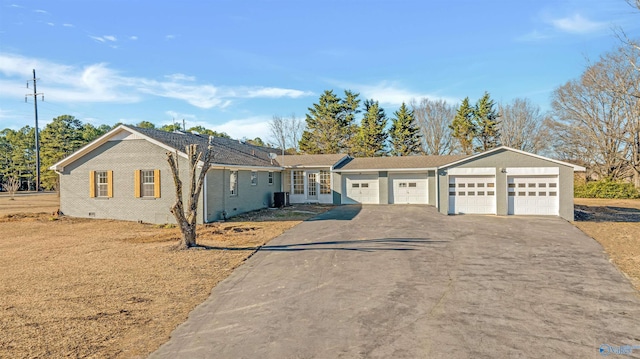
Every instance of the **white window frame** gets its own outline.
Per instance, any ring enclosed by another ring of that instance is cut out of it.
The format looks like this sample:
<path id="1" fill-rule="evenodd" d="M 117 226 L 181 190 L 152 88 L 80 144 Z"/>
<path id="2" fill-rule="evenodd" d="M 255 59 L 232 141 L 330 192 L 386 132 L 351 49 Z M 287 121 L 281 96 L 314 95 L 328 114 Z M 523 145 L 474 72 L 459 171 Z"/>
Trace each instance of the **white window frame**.
<path id="1" fill-rule="evenodd" d="M 321 170 L 320 169 L 319 176 L 320 190 L 320 194 L 324 195 L 331 194 L 331 174 L 329 171 Z"/>
<path id="2" fill-rule="evenodd" d="M 95 171 L 96 197 L 106 198 L 108 197 L 109 187 L 108 171 Z"/>
<path id="3" fill-rule="evenodd" d="M 140 179 L 141 191 L 140 196 L 144 198 L 151 198 L 155 197 L 155 170 L 140 170 Z M 145 181 L 145 177 L 148 177 L 149 173 L 150 175 L 151 182 Z"/>
<path id="4" fill-rule="evenodd" d="M 258 172 L 256 171 L 251 171 L 251 178 L 250 180 L 251 186 L 257 186 L 258 182 Z"/>
<path id="5" fill-rule="evenodd" d="M 238 179 L 239 171 L 235 170 L 231 170 L 229 178 L 230 182 L 230 196 L 237 196 L 238 194 Z"/>
<path id="6" fill-rule="evenodd" d="M 271 171 L 269 171 L 268 174 L 268 185 L 273 185 L 274 183 L 274 173 Z"/>
<path id="7" fill-rule="evenodd" d="M 304 171 L 298 170 L 294 170 L 296 171 L 292 171 L 292 186 L 293 194 L 296 195 L 304 195 L 305 193 L 305 175 Z"/>

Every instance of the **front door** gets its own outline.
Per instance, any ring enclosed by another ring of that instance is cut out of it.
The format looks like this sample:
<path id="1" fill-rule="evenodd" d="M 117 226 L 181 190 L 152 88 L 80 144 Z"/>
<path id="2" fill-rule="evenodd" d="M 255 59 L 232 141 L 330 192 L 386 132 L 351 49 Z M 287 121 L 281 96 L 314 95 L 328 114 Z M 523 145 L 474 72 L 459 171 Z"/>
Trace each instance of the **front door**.
<path id="1" fill-rule="evenodd" d="M 307 199 L 311 201 L 317 201 L 318 199 L 318 189 L 317 172 L 309 172 L 307 175 Z"/>

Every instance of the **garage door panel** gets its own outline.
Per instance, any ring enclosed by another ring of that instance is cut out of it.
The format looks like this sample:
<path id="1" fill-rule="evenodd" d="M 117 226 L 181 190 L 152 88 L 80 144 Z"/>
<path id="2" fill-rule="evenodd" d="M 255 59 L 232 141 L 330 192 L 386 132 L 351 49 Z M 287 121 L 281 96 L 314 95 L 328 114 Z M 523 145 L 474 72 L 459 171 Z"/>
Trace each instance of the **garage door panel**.
<path id="1" fill-rule="evenodd" d="M 449 181 L 449 214 L 496 214 L 495 176 L 464 176 L 450 176 Z"/>
<path id="2" fill-rule="evenodd" d="M 406 173 L 404 174 L 390 174 L 391 191 L 390 196 L 390 203 L 395 204 L 428 204 L 428 185 L 427 174 L 415 173 Z"/>
<path id="3" fill-rule="evenodd" d="M 345 175 L 346 197 L 342 199 L 342 204 L 353 204 L 357 203 L 368 204 L 379 204 L 378 176 L 372 174 L 368 175 L 364 175 Z"/>
<path id="4" fill-rule="evenodd" d="M 558 215 L 559 211 L 558 182 L 558 175 L 542 176 L 538 175 L 534 176 L 523 176 L 510 176 L 507 178 L 508 198 L 508 214 L 513 215 Z"/>

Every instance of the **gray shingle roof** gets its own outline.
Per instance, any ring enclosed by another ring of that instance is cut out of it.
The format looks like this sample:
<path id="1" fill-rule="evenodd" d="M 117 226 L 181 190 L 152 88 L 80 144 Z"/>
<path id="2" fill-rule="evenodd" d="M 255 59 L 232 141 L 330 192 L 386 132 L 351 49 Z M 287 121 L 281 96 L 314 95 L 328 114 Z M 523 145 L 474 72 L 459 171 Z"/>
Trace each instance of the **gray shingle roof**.
<path id="1" fill-rule="evenodd" d="M 218 164 L 248 166 L 279 167 L 277 163 L 270 160 L 268 156 L 270 152 L 276 152 L 276 150 L 253 145 L 230 139 L 217 137 L 213 137 L 212 143 L 214 148 L 214 158 L 213 163 Z M 170 147 L 185 153 L 185 147 L 190 144 L 197 144 L 200 152 L 208 147 L 209 140 L 209 136 L 189 133 L 175 132 L 168 132 L 155 129 L 149 129 L 132 126 L 125 126 L 131 129 Z"/>
<path id="2" fill-rule="evenodd" d="M 467 157 L 466 155 L 429 155 L 427 156 L 405 156 L 383 157 L 355 158 L 342 164 L 336 168 L 336 171 L 348 170 L 366 170 L 370 169 L 374 170 L 395 169 L 430 168 L 435 168 L 461 159 Z"/>
<path id="3" fill-rule="evenodd" d="M 288 155 L 280 156 L 275 160 L 281 165 L 285 167 L 330 167 L 334 165 L 339 161 L 348 156 L 344 154 L 305 154 L 303 155 Z"/>

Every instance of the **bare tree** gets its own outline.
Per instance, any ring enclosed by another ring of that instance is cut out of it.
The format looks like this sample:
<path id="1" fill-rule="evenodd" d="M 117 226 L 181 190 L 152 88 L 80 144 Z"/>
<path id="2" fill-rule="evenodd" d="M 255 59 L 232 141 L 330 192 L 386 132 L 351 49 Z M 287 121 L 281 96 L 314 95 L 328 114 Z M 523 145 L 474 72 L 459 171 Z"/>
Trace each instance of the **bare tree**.
<path id="1" fill-rule="evenodd" d="M 176 201 L 173 205 L 170 210 L 176 219 L 182 234 L 181 249 L 187 249 L 197 245 L 196 240 L 197 209 L 201 191 L 204 183 L 205 176 L 210 167 L 214 156 L 211 140 L 202 160 L 203 152 L 198 152 L 196 144 L 191 144 L 186 146 L 186 152 L 189 168 L 188 177 L 190 186 L 189 187 L 188 204 L 186 209 L 183 204 L 183 184 L 180 177 L 178 153 L 167 152 L 167 158 L 174 180 L 176 195 Z M 201 168 L 198 174 L 198 167 Z"/>
<path id="2" fill-rule="evenodd" d="M 271 141 L 273 145 L 283 150 L 292 149 L 297 152 L 299 148 L 299 142 L 306 123 L 293 114 L 289 117 L 284 117 L 276 115 L 273 116 L 269 124 Z"/>
<path id="3" fill-rule="evenodd" d="M 516 98 L 511 103 L 499 105 L 499 112 L 501 115 L 501 121 L 499 125 L 500 141 L 502 145 L 521 150 L 534 153 L 538 153 L 542 151 L 546 148 L 548 135 L 544 124 L 545 114 L 542 113 L 539 106 L 533 104 L 528 99 Z"/>
<path id="4" fill-rule="evenodd" d="M 416 122 L 421 132 L 424 152 L 430 155 L 448 155 L 452 153 L 456 150 L 456 146 L 452 136 L 450 125 L 455 117 L 457 109 L 455 105 L 450 105 L 444 100 L 432 100 L 427 98 L 423 98 L 417 103 L 414 99 L 410 104 L 413 111 Z"/>
<path id="5" fill-rule="evenodd" d="M 613 71 L 610 61 L 605 57 L 597 63 L 588 67 L 580 79 L 571 81 L 555 90 L 552 96 L 552 106 L 555 117 L 555 122 L 552 126 L 556 131 L 555 145 L 566 146 L 561 151 L 571 151 L 576 159 L 582 161 L 602 178 L 621 179 L 623 176 L 627 161 L 628 152 L 625 139 L 628 134 L 628 119 L 625 109 L 627 101 L 617 93 L 605 90 L 601 84 L 612 81 Z"/>
<path id="6" fill-rule="evenodd" d="M 5 181 L 3 185 L 6 190 L 10 195 L 11 196 L 10 200 L 14 200 L 15 193 L 16 193 L 20 186 L 20 182 L 18 178 L 13 176 L 8 176 Z"/>

